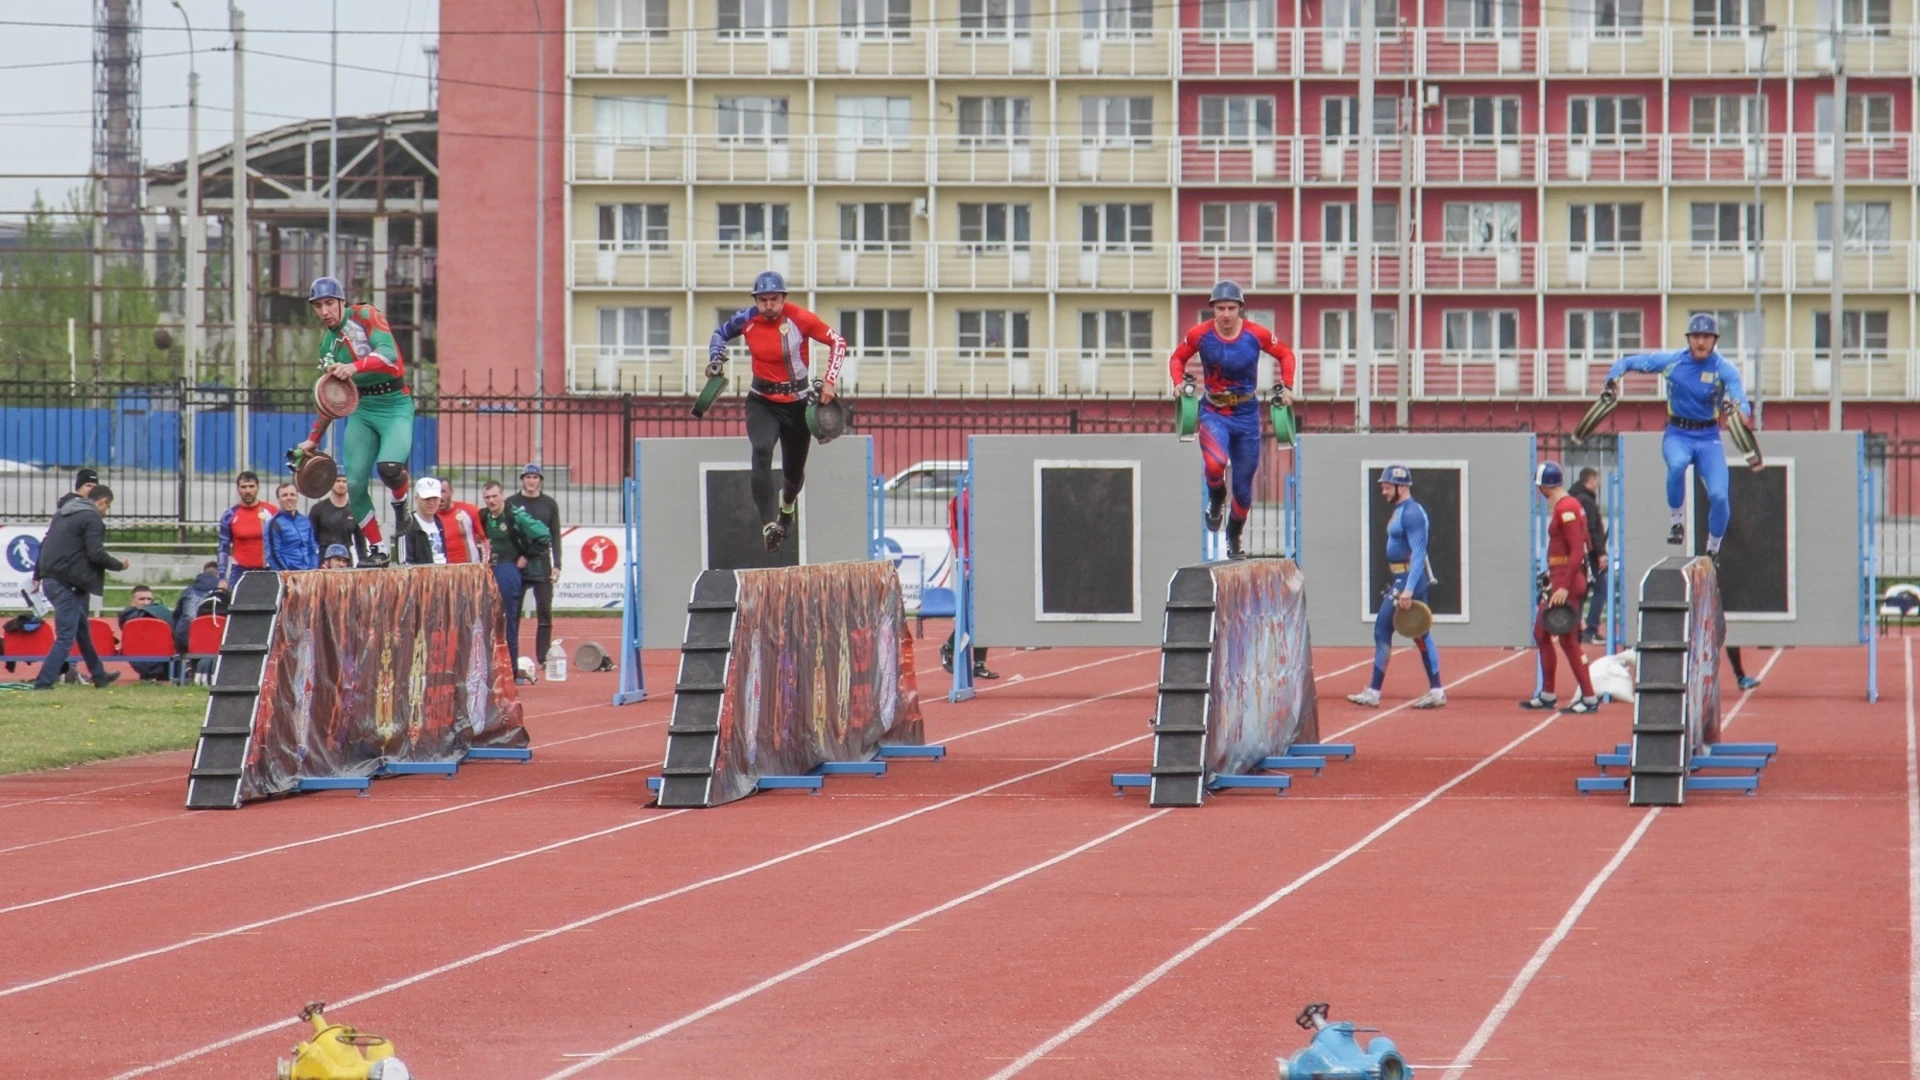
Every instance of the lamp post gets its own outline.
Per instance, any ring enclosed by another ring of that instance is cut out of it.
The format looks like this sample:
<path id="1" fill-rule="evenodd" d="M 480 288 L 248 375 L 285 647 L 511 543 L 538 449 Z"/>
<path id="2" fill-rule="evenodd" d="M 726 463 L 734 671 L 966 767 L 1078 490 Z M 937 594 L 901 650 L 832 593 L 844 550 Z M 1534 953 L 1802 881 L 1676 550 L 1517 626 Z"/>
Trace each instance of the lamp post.
<path id="1" fill-rule="evenodd" d="M 1763 201 L 1763 182 L 1767 157 L 1767 127 L 1764 121 L 1766 113 L 1764 83 L 1770 34 L 1777 28 L 1774 24 L 1762 24 L 1752 28 L 1761 38 L 1760 62 L 1756 77 L 1756 108 L 1761 118 L 1755 131 L 1756 149 L 1755 160 L 1761 164 L 1754 171 L 1754 216 L 1750 239 L 1753 252 L 1753 318 L 1747 337 L 1752 337 L 1747 347 L 1754 359 L 1753 378 L 1748 385 L 1748 393 L 1754 409 L 1756 423 L 1760 422 L 1760 400 L 1764 379 L 1764 362 L 1761 345 L 1764 340 L 1764 308 L 1763 303 L 1764 253 L 1760 235 Z"/>
<path id="2" fill-rule="evenodd" d="M 187 187 L 186 210 L 187 225 L 185 243 L 184 349 L 183 382 L 186 388 L 181 403 L 181 504 L 183 521 L 190 502 L 188 487 L 194 472 L 195 422 L 192 406 L 192 394 L 199 381 L 198 368 L 204 333 L 204 222 L 202 214 L 198 132 L 198 91 L 197 54 L 194 47 L 191 22 L 180 0 L 171 0 L 186 26 L 190 64 L 188 80 L 188 110 L 186 182 Z"/>
<path id="3" fill-rule="evenodd" d="M 544 299 L 544 217 L 545 203 L 544 160 L 545 103 L 546 89 L 544 57 L 545 53 L 544 32 L 539 0 L 531 0 L 536 22 L 537 82 L 536 107 L 536 183 L 534 305 L 534 374 L 536 401 L 533 429 L 533 460 L 544 463 Z"/>
<path id="4" fill-rule="evenodd" d="M 337 263 L 339 246 L 338 239 L 338 119 L 337 96 L 338 48 L 338 0 L 334 0 L 332 7 L 330 70 L 329 172 L 328 247 L 325 263 L 327 276 L 338 278 Z"/>

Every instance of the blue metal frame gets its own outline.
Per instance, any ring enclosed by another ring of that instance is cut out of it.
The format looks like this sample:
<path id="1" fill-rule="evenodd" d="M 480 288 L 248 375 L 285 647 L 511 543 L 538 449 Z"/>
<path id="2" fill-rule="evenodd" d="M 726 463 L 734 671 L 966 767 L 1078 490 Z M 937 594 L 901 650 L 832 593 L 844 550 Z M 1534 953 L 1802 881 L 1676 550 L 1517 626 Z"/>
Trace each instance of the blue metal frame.
<path id="1" fill-rule="evenodd" d="M 1285 505 L 1283 509 L 1287 515 L 1286 532 L 1286 550 L 1284 554 L 1298 564 L 1300 560 L 1302 528 L 1300 494 L 1301 468 L 1303 450 L 1301 441 L 1297 436 L 1291 450 L 1291 464 L 1285 480 Z"/>
<path id="2" fill-rule="evenodd" d="M 1861 562 L 1860 639 L 1868 650 L 1867 666 L 1867 701 L 1875 704 L 1879 699 L 1878 661 L 1877 638 L 1874 631 L 1874 617 L 1878 602 L 1877 553 L 1877 483 L 1867 457 L 1864 433 L 1857 433 L 1858 496 L 1859 500 L 1858 523 L 1859 551 Z"/>
<path id="3" fill-rule="evenodd" d="M 1530 566 L 1526 595 L 1529 599 L 1525 624 L 1529 629 L 1529 646 L 1539 603 L 1537 582 L 1541 573 L 1545 571 L 1546 548 L 1548 543 L 1548 508 L 1536 489 L 1529 493 Z M 1539 459 L 1537 436 L 1530 436 L 1527 457 L 1527 482 L 1530 488 L 1535 487 L 1532 483 Z M 1537 647 L 1535 653 L 1535 682 L 1533 694 L 1537 697 L 1544 689 L 1544 674 Z"/>
<path id="4" fill-rule="evenodd" d="M 874 470 L 874 451 L 873 442 L 870 438 L 867 444 L 868 499 L 867 504 L 869 542 L 869 558 L 876 561 L 888 558 L 884 535 L 884 483 Z"/>
<path id="5" fill-rule="evenodd" d="M 640 652 L 643 646 L 643 586 L 641 565 L 641 527 L 640 442 L 636 439 L 631 449 L 633 473 L 623 484 L 623 511 L 627 560 L 623 589 L 622 640 L 619 687 L 611 703 L 617 706 L 646 700 L 647 696 Z"/>
<path id="6" fill-rule="evenodd" d="M 961 543 L 954 553 L 955 585 L 954 657 L 949 702 L 969 700 L 977 694 L 973 684 L 972 661 L 973 592 L 971 553 L 973 546 L 973 510 L 971 492 L 974 477 L 972 437 L 968 438 L 968 467 L 960 477 L 957 498 L 964 511 L 960 516 L 959 526 Z"/>
<path id="7" fill-rule="evenodd" d="M 1624 558 L 1626 529 L 1623 441 L 1616 441 L 1614 468 L 1607 476 L 1609 552 L 1606 642 L 1608 655 L 1621 652 L 1625 641 L 1625 611 L 1627 570 Z"/>

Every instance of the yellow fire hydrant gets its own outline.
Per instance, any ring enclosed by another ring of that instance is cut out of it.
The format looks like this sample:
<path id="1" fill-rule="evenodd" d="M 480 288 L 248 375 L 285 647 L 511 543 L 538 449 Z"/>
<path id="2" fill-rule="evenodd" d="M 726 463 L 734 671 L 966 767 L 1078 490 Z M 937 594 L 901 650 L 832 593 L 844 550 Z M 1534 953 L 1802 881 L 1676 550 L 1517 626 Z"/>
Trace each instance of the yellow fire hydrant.
<path id="1" fill-rule="evenodd" d="M 293 1061 L 280 1060 L 278 1064 L 278 1080 L 411 1080 L 411 1075 L 404 1064 L 395 1057 L 392 1044 L 383 1037 L 358 1032 L 350 1026 L 328 1023 L 322 1014 L 325 1002 L 311 1002 L 297 1016 L 313 1024 L 314 1034 L 311 1040 L 296 1044 Z"/>

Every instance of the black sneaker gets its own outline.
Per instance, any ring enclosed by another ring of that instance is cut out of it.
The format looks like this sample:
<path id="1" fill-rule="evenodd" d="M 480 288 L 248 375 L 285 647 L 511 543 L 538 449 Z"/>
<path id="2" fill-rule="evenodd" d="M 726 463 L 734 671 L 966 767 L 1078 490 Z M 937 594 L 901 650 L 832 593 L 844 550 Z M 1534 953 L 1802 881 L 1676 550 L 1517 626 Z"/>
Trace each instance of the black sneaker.
<path id="1" fill-rule="evenodd" d="M 1207 530 L 1211 532 L 1217 532 L 1221 530 L 1225 522 L 1226 510 L 1226 496 L 1224 490 L 1217 492 L 1210 492 L 1205 521 Z"/>
<path id="2" fill-rule="evenodd" d="M 1226 531 L 1227 541 L 1227 558 L 1231 560 L 1242 560 L 1247 558 L 1243 540 L 1244 522 L 1229 523 Z"/>
<path id="3" fill-rule="evenodd" d="M 778 514 L 778 521 L 784 531 L 790 533 L 795 526 L 797 511 L 797 502 L 792 505 L 780 503 Z"/>
<path id="4" fill-rule="evenodd" d="M 785 540 L 787 533 L 786 528 L 778 521 L 766 524 L 763 528 L 763 539 L 766 551 L 771 552 L 777 551 Z"/>
<path id="5" fill-rule="evenodd" d="M 359 568 L 387 568 L 391 563 L 390 557 L 386 552 L 378 551 L 372 551 L 359 562 Z"/>
<path id="6" fill-rule="evenodd" d="M 1541 693 L 1520 702 L 1520 708 L 1538 711 L 1551 711 L 1557 709 L 1556 696 Z"/>
<path id="7" fill-rule="evenodd" d="M 952 642 L 948 641 L 940 647 L 941 662 L 943 670 L 949 673 L 953 672 L 954 654 L 954 648 Z"/>
<path id="8" fill-rule="evenodd" d="M 992 680 L 998 679 L 1000 676 L 986 667 L 985 663 L 976 663 L 973 669 L 972 676 L 977 679 Z"/>
<path id="9" fill-rule="evenodd" d="M 99 688 L 105 688 L 111 685 L 121 677 L 122 672 L 113 671 L 94 678 L 91 681 L 94 687 Z"/>
<path id="10" fill-rule="evenodd" d="M 393 502 L 393 508 L 395 519 L 395 527 L 394 538 L 395 542 L 419 527 L 413 515 L 407 507 L 406 502 Z"/>
<path id="11" fill-rule="evenodd" d="M 1577 697 L 1568 707 L 1566 711 L 1573 714 L 1587 714 L 1597 712 L 1600 707 L 1600 700 L 1597 695 L 1592 697 Z"/>
<path id="12" fill-rule="evenodd" d="M 1667 540 L 1670 545 L 1682 545 L 1685 541 L 1685 528 L 1684 523 L 1676 522 L 1671 525 Z"/>

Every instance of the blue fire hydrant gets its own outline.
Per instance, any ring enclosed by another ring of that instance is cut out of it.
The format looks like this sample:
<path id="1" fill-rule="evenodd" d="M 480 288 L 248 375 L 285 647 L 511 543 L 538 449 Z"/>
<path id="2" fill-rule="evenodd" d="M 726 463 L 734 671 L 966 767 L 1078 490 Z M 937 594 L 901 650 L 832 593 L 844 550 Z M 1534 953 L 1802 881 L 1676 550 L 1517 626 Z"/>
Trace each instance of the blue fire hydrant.
<path id="1" fill-rule="evenodd" d="M 1306 1006 L 1295 1021 L 1299 1026 L 1314 1033 L 1309 1045 L 1291 1057 L 1278 1062 L 1278 1080 L 1411 1080 L 1413 1073 L 1391 1039 L 1384 1036 L 1373 1038 L 1363 1051 L 1355 1038 L 1356 1031 L 1375 1031 L 1379 1029 L 1359 1029 L 1349 1022 L 1328 1022 L 1328 1003 L 1314 1003 Z"/>

